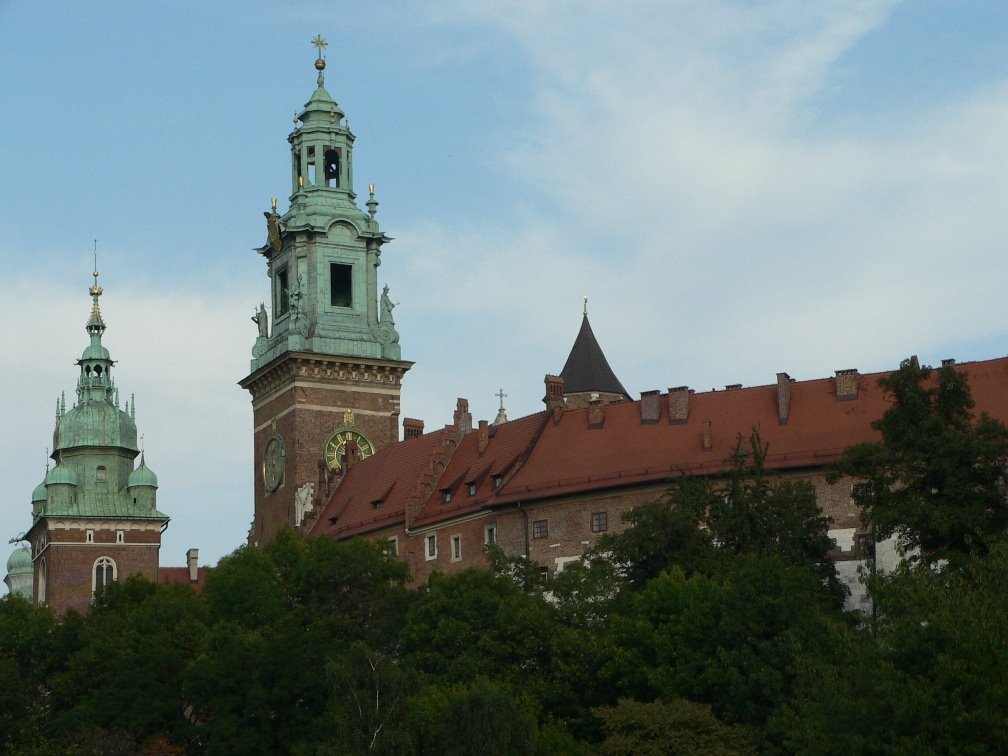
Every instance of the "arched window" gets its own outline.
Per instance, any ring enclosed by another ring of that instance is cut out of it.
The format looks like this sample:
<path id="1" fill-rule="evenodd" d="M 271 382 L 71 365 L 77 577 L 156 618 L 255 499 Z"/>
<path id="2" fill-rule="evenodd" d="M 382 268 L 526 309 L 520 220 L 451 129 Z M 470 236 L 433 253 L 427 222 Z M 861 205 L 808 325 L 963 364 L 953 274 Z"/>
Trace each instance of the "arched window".
<path id="1" fill-rule="evenodd" d="M 99 465 L 96 469 L 96 476 L 95 478 L 96 482 L 104 482 L 106 479 L 106 474 L 107 470 L 104 465 Z"/>
<path id="2" fill-rule="evenodd" d="M 92 592 L 94 592 L 109 585 L 116 580 L 117 574 L 115 562 L 109 557 L 103 556 L 96 560 L 93 571 Z"/>
<path id="3" fill-rule="evenodd" d="M 46 562 L 45 558 L 40 559 L 38 586 L 38 605 L 41 605 L 45 604 L 46 598 L 46 581 L 47 575 Z"/>
<path id="4" fill-rule="evenodd" d="M 325 174 L 326 186 L 330 188 L 336 187 L 340 187 L 341 165 L 340 154 L 338 150 L 333 148 L 326 148 L 324 152 Z"/>

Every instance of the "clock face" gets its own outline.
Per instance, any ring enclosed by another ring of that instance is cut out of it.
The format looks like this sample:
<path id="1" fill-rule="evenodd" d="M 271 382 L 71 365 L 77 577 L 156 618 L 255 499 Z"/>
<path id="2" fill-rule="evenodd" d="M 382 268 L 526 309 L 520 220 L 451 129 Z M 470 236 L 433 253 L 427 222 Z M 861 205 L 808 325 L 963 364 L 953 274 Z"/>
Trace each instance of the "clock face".
<path id="1" fill-rule="evenodd" d="M 276 434 L 268 442 L 263 457 L 263 477 L 266 490 L 271 492 L 277 489 L 283 481 L 285 466 L 285 446 L 282 436 Z"/>
<path id="2" fill-rule="evenodd" d="M 336 431 L 325 444 L 323 453 L 326 464 L 330 470 L 340 469 L 345 448 L 348 441 L 352 440 L 356 443 L 362 459 L 371 456 L 374 452 L 373 446 L 367 438 L 358 431 L 344 428 Z"/>

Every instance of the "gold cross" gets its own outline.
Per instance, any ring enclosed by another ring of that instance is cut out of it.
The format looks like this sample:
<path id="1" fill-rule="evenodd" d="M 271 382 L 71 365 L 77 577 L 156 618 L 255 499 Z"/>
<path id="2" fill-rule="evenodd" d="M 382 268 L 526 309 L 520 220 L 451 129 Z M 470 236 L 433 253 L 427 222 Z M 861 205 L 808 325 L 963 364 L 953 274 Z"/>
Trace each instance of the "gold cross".
<path id="1" fill-rule="evenodd" d="M 311 44 L 317 48 L 318 52 L 318 57 L 321 58 L 323 57 L 323 52 L 328 43 L 321 35 L 316 35 L 316 37 L 311 40 Z"/>

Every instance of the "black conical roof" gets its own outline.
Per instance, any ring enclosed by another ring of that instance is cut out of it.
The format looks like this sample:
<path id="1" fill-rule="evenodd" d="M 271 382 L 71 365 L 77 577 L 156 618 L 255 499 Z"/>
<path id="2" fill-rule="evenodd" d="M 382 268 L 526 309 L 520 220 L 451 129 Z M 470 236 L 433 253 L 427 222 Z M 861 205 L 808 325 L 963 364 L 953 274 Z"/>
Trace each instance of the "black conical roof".
<path id="1" fill-rule="evenodd" d="M 629 394 L 612 371 L 594 335 L 585 312 L 578 335 L 560 375 L 564 380 L 564 392 L 568 394 L 584 392 L 618 393 L 629 399 Z"/>

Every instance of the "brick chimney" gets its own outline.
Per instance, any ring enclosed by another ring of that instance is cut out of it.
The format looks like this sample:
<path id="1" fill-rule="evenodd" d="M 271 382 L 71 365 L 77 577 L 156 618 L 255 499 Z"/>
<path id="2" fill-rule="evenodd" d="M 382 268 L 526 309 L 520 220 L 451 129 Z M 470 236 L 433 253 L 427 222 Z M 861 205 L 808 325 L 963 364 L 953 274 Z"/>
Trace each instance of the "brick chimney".
<path id="1" fill-rule="evenodd" d="M 190 583 L 197 583 L 199 575 L 198 570 L 198 558 L 199 550 L 196 548 L 190 548 L 187 552 L 187 564 Z"/>
<path id="2" fill-rule="evenodd" d="M 835 374 L 836 397 L 838 401 L 854 400 L 858 398 L 858 383 L 859 375 L 857 369 L 848 369 L 844 370 L 837 370 Z"/>
<path id="3" fill-rule="evenodd" d="M 790 384 L 791 380 L 789 376 L 786 372 L 777 373 L 777 391 L 778 417 L 780 425 L 786 425 L 788 421 L 790 400 Z"/>
<path id="4" fill-rule="evenodd" d="M 602 398 L 591 399 L 588 408 L 588 425 L 589 429 L 602 429 L 605 418 L 605 402 Z"/>
<path id="5" fill-rule="evenodd" d="M 459 432 L 461 436 L 467 435 L 472 429 L 472 416 L 469 410 L 468 400 L 460 397 L 457 402 L 453 417 L 453 426 Z"/>
<path id="6" fill-rule="evenodd" d="M 478 451 L 481 455 L 488 446 L 489 438 L 489 425 L 487 420 L 480 420 L 478 426 Z"/>
<path id="7" fill-rule="evenodd" d="M 674 388 L 670 388 L 668 392 L 668 411 L 669 424 L 682 424 L 686 422 L 688 418 L 689 408 L 689 390 L 687 386 L 681 386 Z"/>
<path id="8" fill-rule="evenodd" d="M 703 451 L 710 451 L 712 447 L 711 426 L 711 421 L 705 420 L 703 423 Z"/>
<path id="9" fill-rule="evenodd" d="M 640 408 L 642 424 L 652 424 L 657 423 L 660 418 L 661 410 L 661 397 L 660 390 L 654 390 L 641 393 Z"/>
<path id="10" fill-rule="evenodd" d="M 554 423 L 558 423 L 566 405 L 564 398 L 564 379 L 559 376 L 547 374 L 544 379 L 546 391 L 544 402 L 548 411 L 552 412 Z"/>
<path id="11" fill-rule="evenodd" d="M 403 418 L 404 441 L 423 435 L 424 428 L 424 424 L 423 420 L 411 418 Z"/>

